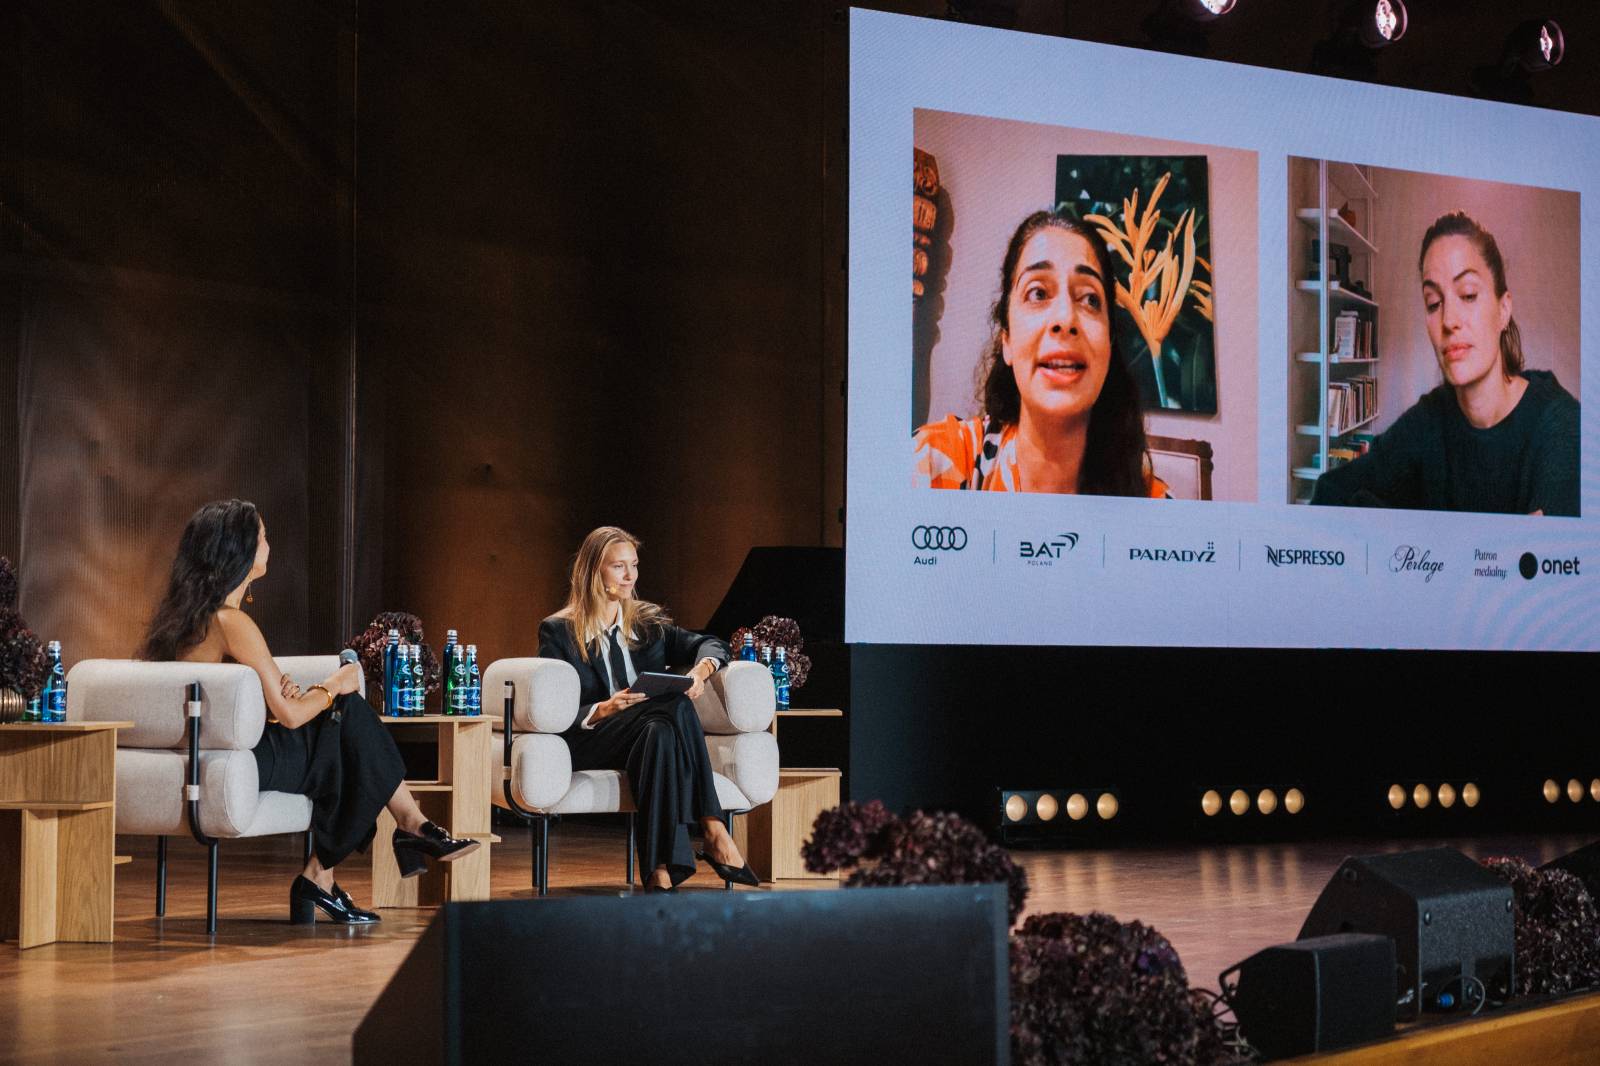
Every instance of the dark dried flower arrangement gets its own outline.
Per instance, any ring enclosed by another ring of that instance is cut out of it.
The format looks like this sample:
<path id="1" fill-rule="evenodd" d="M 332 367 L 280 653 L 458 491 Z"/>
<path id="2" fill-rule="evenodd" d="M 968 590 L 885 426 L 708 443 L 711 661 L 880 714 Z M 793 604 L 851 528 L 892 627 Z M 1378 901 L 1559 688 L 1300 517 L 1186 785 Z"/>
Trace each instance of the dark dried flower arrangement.
<path id="1" fill-rule="evenodd" d="M 954 814 L 927 814 L 918 810 L 905 820 L 886 810 L 880 800 L 865 804 L 847 803 L 818 815 L 811 838 L 802 847 L 802 856 L 808 869 L 821 874 L 855 867 L 845 884 L 852 887 L 867 886 L 1004 883 L 1007 887 L 1008 920 L 1013 923 L 1021 912 L 1027 893 L 1026 875 L 1005 849 L 991 843 L 980 829 Z"/>
<path id="2" fill-rule="evenodd" d="M 1595 903 L 1580 879 L 1564 870 L 1539 870 L 1521 858 L 1487 858 L 1482 864 L 1511 884 L 1514 894 L 1514 926 L 1516 993 L 1520 995 L 1563 992 L 1600 985 L 1600 922 Z"/>
<path id="3" fill-rule="evenodd" d="M 0 689 L 9 689 L 20 693 L 24 699 L 32 699 L 40 694 L 47 673 L 48 663 L 44 644 L 26 624 L 18 611 L 18 577 L 15 567 L 8 558 L 0 557 Z"/>
<path id="4" fill-rule="evenodd" d="M 1235 1061 L 1212 1018 L 1211 1007 L 1192 992 L 1177 952 L 1159 932 L 1136 921 L 1123 923 L 1106 914 L 1051 913 L 1030 916 L 1010 939 L 1011 1036 L 1013 1061 L 1028 1066 L 1159 1063 L 1189 1066 L 1217 1066 Z"/>
<path id="5" fill-rule="evenodd" d="M 803 653 L 804 643 L 799 626 L 793 619 L 769 614 L 753 627 L 741 627 L 734 632 L 731 639 L 731 647 L 735 657 L 742 646 L 745 635 L 750 633 L 757 647 L 764 644 L 774 648 L 783 647 L 790 676 L 790 691 L 801 688 L 810 674 L 811 659 Z"/>
<path id="6" fill-rule="evenodd" d="M 431 646 L 426 643 L 422 621 L 415 615 L 404 612 L 381 612 L 359 633 L 348 640 L 346 646 L 357 652 L 366 677 L 368 693 L 382 691 L 384 650 L 389 629 L 398 629 L 401 641 L 420 646 L 424 670 L 425 691 L 431 693 L 440 689 L 442 681 L 442 667 Z"/>
<path id="7" fill-rule="evenodd" d="M 1123 923 L 1103 914 L 1080 915 L 1061 913 L 1031 916 L 1010 939 L 1011 1032 L 1013 1061 L 1037 1066 L 1165 1063 L 1174 1066 L 1215 1066 L 1236 1061 L 1226 1047 L 1210 1006 L 1190 990 L 1182 963 L 1167 939 L 1139 922 Z M 977 827 L 955 815 L 915 813 L 903 820 L 876 801 L 864 804 L 847 803 L 820 814 L 802 851 L 807 868 L 820 874 L 854 867 L 846 886 L 981 883 L 1006 883 L 1009 921 L 1015 922 L 1028 895 L 1025 872 Z"/>

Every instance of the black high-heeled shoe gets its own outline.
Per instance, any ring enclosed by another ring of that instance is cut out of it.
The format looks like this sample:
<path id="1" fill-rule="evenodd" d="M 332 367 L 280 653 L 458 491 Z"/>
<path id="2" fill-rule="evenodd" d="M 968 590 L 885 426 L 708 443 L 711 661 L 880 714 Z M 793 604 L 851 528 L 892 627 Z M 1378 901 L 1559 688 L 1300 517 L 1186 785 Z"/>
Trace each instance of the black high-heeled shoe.
<path id="1" fill-rule="evenodd" d="M 357 907 L 349 895 L 335 882 L 331 893 L 325 891 L 301 874 L 292 884 L 290 895 L 290 924 L 315 924 L 318 909 L 332 922 L 343 925 L 368 925 L 380 922 L 382 917 L 374 912 Z"/>
<path id="2" fill-rule="evenodd" d="M 476 850 L 481 842 L 477 840 L 453 838 L 443 829 L 430 821 L 422 825 L 420 833 L 415 834 L 396 828 L 391 841 L 401 878 L 408 878 L 420 874 L 425 867 L 427 857 L 439 862 L 451 862 Z"/>
<path id="3" fill-rule="evenodd" d="M 759 887 L 761 883 L 760 879 L 747 862 L 740 869 L 716 861 L 706 852 L 696 852 L 696 858 L 710 865 L 722 880 L 751 887 Z"/>

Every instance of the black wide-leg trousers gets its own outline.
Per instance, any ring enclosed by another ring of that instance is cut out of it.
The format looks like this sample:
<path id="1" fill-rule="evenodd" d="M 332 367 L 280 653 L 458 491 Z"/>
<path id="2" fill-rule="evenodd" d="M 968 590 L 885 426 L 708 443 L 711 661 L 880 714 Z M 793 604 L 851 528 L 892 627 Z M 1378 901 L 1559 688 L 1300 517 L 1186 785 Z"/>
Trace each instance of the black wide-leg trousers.
<path id="1" fill-rule="evenodd" d="M 689 836 L 690 827 L 703 818 L 723 818 L 703 729 L 691 701 L 681 694 L 648 699 L 597 723 L 592 730 L 573 729 L 566 734 L 575 770 L 620 769 L 627 772 L 638 812 L 637 848 L 642 877 L 664 864 L 674 885 L 694 874 L 695 860 Z"/>
<path id="2" fill-rule="evenodd" d="M 358 693 L 340 696 L 332 707 L 296 730 L 270 722 L 254 750 L 262 790 L 305 794 L 313 803 L 312 825 L 316 857 L 324 868 L 334 868 L 354 851 L 366 849 L 375 834 L 377 817 L 404 779 L 404 762 L 392 736 L 369 703 Z"/>

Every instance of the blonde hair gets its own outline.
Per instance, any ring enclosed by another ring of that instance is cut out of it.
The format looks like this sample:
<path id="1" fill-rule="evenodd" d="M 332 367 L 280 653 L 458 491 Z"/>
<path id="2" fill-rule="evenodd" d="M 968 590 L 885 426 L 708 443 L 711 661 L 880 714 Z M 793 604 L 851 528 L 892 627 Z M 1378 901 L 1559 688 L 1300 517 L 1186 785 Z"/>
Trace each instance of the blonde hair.
<path id="1" fill-rule="evenodd" d="M 608 625 L 609 603 L 602 567 L 607 551 L 616 544 L 625 543 L 637 549 L 641 543 L 637 537 L 617 527 L 604 526 L 591 531 L 583 540 L 572 563 L 568 600 L 557 615 L 566 619 L 572 628 L 580 657 L 587 663 L 591 644 L 599 640 Z M 633 636 L 636 631 L 651 630 L 670 624 L 671 620 L 661 606 L 631 597 L 621 601 L 622 638 L 630 649 L 638 645 Z"/>

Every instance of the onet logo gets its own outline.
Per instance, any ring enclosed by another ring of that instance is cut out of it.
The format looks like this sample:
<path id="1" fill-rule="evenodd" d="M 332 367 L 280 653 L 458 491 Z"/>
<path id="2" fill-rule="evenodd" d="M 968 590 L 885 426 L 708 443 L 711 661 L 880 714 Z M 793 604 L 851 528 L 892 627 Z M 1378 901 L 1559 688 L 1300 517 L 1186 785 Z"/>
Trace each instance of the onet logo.
<path id="1" fill-rule="evenodd" d="M 1519 570 L 1524 579 L 1531 580 L 1540 573 L 1548 575 L 1580 576 L 1580 558 L 1575 556 L 1569 559 L 1558 559 L 1546 558 L 1541 560 L 1534 553 L 1524 552 L 1519 561 Z"/>
<path id="2" fill-rule="evenodd" d="M 964 550 L 968 543 L 968 534 L 963 527 L 953 527 L 920 525 L 914 528 L 912 535 L 913 547 L 919 550 L 935 550 L 958 551 Z"/>
<path id="3" fill-rule="evenodd" d="M 1074 549 L 1080 537 L 1074 532 L 1063 532 L 1036 542 L 1022 540 L 1019 545 L 1019 556 L 1024 559 L 1047 558 L 1055 559 Z"/>

